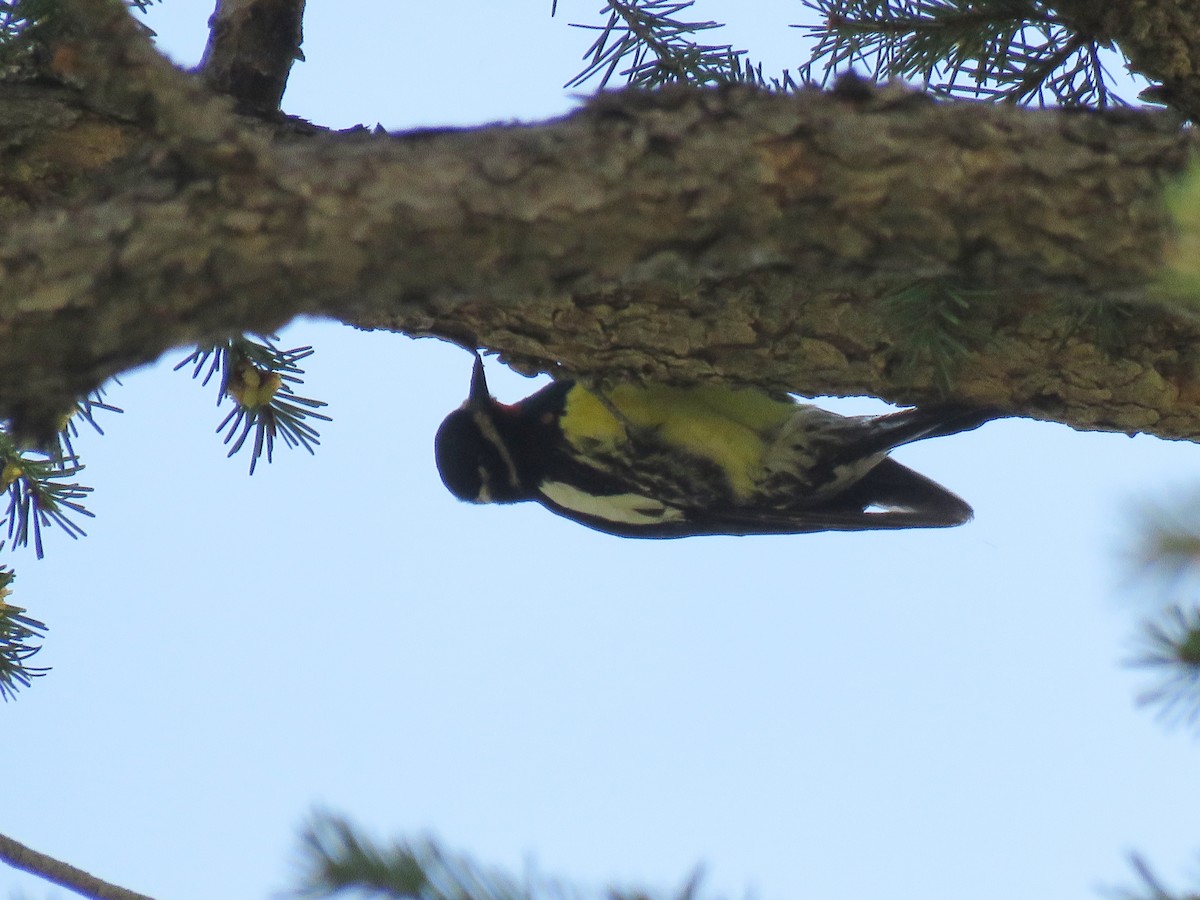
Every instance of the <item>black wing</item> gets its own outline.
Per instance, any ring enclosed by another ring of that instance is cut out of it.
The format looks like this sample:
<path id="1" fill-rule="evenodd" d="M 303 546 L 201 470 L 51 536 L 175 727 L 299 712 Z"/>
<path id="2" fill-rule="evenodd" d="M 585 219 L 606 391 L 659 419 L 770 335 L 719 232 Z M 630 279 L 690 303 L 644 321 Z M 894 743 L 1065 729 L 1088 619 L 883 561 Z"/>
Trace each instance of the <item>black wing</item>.
<path id="1" fill-rule="evenodd" d="M 543 494 L 537 499 L 549 510 L 598 531 L 627 538 L 668 539 L 707 535 L 789 534 L 831 531 L 855 531 L 942 527 L 952 527 L 969 521 L 973 514 L 970 506 L 961 498 L 930 479 L 887 457 L 850 489 L 828 499 L 785 509 L 761 509 L 727 505 L 711 506 L 679 506 L 632 494 L 608 495 L 612 505 L 600 516 L 597 495 L 575 498 L 561 493 Z"/>

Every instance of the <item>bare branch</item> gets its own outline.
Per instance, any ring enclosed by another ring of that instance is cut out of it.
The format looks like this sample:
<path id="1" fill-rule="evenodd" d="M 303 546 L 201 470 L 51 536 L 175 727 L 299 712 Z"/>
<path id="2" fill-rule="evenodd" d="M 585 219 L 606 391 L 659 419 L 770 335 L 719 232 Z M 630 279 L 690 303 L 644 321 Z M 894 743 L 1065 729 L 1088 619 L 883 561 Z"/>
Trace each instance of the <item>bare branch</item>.
<path id="1" fill-rule="evenodd" d="M 244 331 L 272 332 L 298 314 L 322 315 L 360 326 L 434 335 L 499 350 L 526 366 L 599 376 L 743 381 L 805 393 L 867 393 L 902 402 L 925 401 L 950 390 L 960 399 L 1085 427 L 1193 438 L 1200 434 L 1200 326 L 1193 308 L 1159 303 L 1159 284 L 1175 229 L 1163 201 L 1164 187 L 1185 170 L 1194 139 L 1165 118 L 1127 113 L 1099 115 L 934 104 L 908 91 L 863 86 L 782 96 L 741 89 L 608 94 L 571 116 L 541 124 L 381 136 L 269 137 L 231 114 L 227 103 L 158 57 L 118 5 L 96 0 L 62 0 L 67 14 L 56 57 L 72 60 L 89 103 L 138 113 L 103 123 L 119 131 L 105 176 L 7 222 L 0 240 L 0 413 L 31 435 L 45 436 L 75 399 L 111 376 L 181 344 L 207 344 Z M 905 312 L 921 294 L 953 299 L 949 333 L 928 338 Z M 1104 338 L 1117 318 L 1131 338 L 1119 347 Z M 59 132 L 81 130 L 70 117 Z"/>
<path id="2" fill-rule="evenodd" d="M 125 5 L 101 0 L 60 0 L 54 17 L 48 22 L 46 38 L 52 49 L 53 69 L 69 83 L 80 86 L 83 97 L 94 109 L 139 122 L 190 165 L 250 168 L 264 150 L 263 141 L 238 123 L 231 110 L 231 101 L 205 88 L 200 79 L 175 67 L 153 47 L 149 36 L 140 28 Z"/>
<path id="3" fill-rule="evenodd" d="M 0 860 L 17 869 L 30 873 L 54 884 L 95 900 L 153 900 L 147 896 L 104 881 L 81 870 L 30 848 L 0 833 Z"/>
<path id="4" fill-rule="evenodd" d="M 301 50 L 304 0 L 221 0 L 211 22 L 210 38 L 200 68 L 207 83 L 216 91 L 233 96 L 245 111 L 261 113 L 277 113 L 293 61 L 304 59 Z"/>
<path id="5" fill-rule="evenodd" d="M 53 209 L 12 224 L 0 247 L 0 412 L 35 423 L 108 376 L 176 347 L 247 330 L 269 333 L 297 314 L 319 314 L 365 327 L 441 335 L 568 371 L 684 380 L 742 379 L 805 392 L 870 393 L 906 402 L 927 399 L 937 390 L 930 366 L 900 367 L 905 352 L 889 321 L 887 299 L 918 284 L 972 291 L 980 341 L 953 383 L 961 397 L 1079 425 L 1187 438 L 1200 434 L 1200 392 L 1194 384 L 1197 326 L 1190 311 L 1153 305 L 1153 286 L 1171 230 L 1161 199 L 1163 184 L 1184 169 L 1192 139 L 1153 116 L 1069 114 L 929 103 L 902 91 L 771 96 L 750 90 L 679 91 L 608 95 L 572 116 L 542 124 L 358 139 L 296 139 L 262 150 L 252 166 L 224 153 L 206 156 L 204 171 L 183 172 L 169 155 L 66 213 Z M 1132 307 L 1144 336 L 1114 356 L 1086 323 L 1091 310 Z"/>

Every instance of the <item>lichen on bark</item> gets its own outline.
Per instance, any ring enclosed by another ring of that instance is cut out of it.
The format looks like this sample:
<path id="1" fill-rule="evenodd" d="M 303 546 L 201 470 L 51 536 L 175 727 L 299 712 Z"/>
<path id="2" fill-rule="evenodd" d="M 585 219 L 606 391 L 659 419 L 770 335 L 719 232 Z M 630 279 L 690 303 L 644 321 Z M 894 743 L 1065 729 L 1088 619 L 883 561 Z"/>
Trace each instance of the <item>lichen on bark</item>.
<path id="1" fill-rule="evenodd" d="M 951 397 L 1086 427 L 1194 438 L 1199 432 L 1195 313 L 1160 290 L 1164 253 L 1179 236 L 1162 191 L 1186 169 L 1195 141 L 1166 117 L 1126 112 L 1095 114 L 933 103 L 900 87 L 778 95 L 742 88 L 611 93 L 551 122 L 390 135 L 310 133 L 239 117 L 196 78 L 167 66 L 136 32 L 108 19 L 90 38 L 73 36 L 71 88 L 46 88 L 46 121 L 7 152 L 29 154 L 51 134 L 82 141 L 78 128 L 61 126 L 62 110 L 119 134 L 104 146 L 124 148 L 75 190 L 94 153 L 56 151 L 63 191 L 47 178 L 28 210 L 7 204 L 0 248 L 0 413 L 31 433 L 47 427 L 70 398 L 177 345 L 248 330 L 271 331 L 298 314 L 323 315 L 360 327 L 433 335 L 502 352 L 517 365 L 602 379 L 728 380 L 805 393 L 868 393 L 904 403 Z M 895 323 L 894 300 L 914 287 L 966 297 L 961 357 L 947 372 Z M 107 4 L 70 0 L 85 15 Z M 0 122 L 11 95 L 0 88 Z M 1104 337 L 1115 320 L 1123 338 Z"/>

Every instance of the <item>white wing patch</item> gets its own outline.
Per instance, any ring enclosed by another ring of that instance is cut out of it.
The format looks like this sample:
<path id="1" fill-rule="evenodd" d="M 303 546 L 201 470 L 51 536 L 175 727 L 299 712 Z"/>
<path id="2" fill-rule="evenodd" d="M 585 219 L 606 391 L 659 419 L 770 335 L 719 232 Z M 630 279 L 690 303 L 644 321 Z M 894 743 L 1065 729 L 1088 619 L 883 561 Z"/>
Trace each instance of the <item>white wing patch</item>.
<path id="1" fill-rule="evenodd" d="M 659 501 L 636 494 L 593 495 L 580 490 L 568 484 L 548 481 L 539 486 L 541 492 L 553 503 L 565 509 L 608 522 L 632 525 L 651 525 L 666 522 L 682 521 L 684 517 L 682 512 Z"/>

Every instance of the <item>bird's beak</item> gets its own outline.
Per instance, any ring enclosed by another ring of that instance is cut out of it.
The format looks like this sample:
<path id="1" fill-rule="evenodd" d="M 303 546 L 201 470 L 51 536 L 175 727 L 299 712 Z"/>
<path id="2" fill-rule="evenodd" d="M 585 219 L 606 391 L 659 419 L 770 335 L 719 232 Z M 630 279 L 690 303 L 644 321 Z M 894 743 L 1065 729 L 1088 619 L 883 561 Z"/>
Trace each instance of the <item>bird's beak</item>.
<path id="1" fill-rule="evenodd" d="M 487 406 L 491 399 L 486 381 L 482 359 L 476 351 L 468 399 L 468 405 L 475 407 Z"/>

